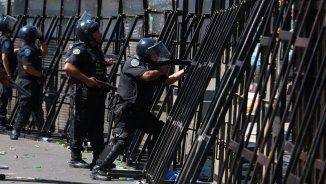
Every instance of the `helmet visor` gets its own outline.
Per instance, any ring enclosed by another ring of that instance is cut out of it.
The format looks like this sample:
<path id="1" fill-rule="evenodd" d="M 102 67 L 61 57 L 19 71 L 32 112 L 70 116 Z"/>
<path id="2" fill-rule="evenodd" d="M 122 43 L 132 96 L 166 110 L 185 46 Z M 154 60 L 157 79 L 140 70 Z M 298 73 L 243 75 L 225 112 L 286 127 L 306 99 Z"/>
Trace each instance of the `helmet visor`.
<path id="1" fill-rule="evenodd" d="M 79 19 L 78 22 L 82 22 L 82 21 L 86 22 L 88 20 L 93 20 L 94 17 L 89 13 L 90 12 L 85 11 L 84 12 Z"/>
<path id="2" fill-rule="evenodd" d="M 146 54 L 152 57 L 155 57 L 155 60 L 158 62 L 162 62 L 170 60 L 171 54 L 164 44 L 162 42 L 158 41 L 157 43 L 150 47 L 146 50 Z"/>
<path id="3" fill-rule="evenodd" d="M 11 16 L 7 15 L 6 17 L 5 15 L 3 21 L 7 24 L 9 29 L 12 31 L 17 21 L 17 19 Z"/>
<path id="4" fill-rule="evenodd" d="M 81 16 L 79 20 L 78 21 L 78 25 L 79 23 L 82 29 L 91 33 L 93 33 L 97 31 L 98 31 L 99 27 L 97 21 L 96 23 L 93 16 L 92 18 L 92 15 L 86 11 L 81 15 Z"/>

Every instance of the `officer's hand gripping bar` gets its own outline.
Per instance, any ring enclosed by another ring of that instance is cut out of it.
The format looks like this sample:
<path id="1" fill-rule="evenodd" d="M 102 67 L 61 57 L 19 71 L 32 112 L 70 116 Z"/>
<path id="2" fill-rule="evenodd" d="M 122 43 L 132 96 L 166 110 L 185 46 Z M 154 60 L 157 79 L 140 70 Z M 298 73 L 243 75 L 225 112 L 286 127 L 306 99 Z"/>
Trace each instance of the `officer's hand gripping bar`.
<path id="1" fill-rule="evenodd" d="M 175 59 L 171 60 L 163 61 L 159 61 L 156 63 L 150 63 L 149 65 L 153 67 L 167 65 L 190 65 L 191 63 L 191 61 L 189 60 L 182 60 L 178 59 Z"/>
<path id="2" fill-rule="evenodd" d="M 20 86 L 12 80 L 10 80 L 9 83 L 10 86 L 15 89 L 19 92 L 26 96 L 31 96 L 31 93 L 25 89 Z"/>

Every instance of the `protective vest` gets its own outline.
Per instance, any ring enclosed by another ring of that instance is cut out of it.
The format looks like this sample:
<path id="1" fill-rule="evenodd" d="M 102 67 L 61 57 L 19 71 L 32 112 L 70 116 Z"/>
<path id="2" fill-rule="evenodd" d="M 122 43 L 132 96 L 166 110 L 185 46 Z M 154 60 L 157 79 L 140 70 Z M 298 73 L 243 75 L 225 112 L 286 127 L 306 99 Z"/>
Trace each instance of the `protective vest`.
<path id="1" fill-rule="evenodd" d="M 14 75 L 16 70 L 18 61 L 17 60 L 17 55 L 14 53 L 13 44 L 10 44 L 10 47 L 8 49 L 11 51 L 8 54 L 9 66 L 12 74 Z M 0 37 L 0 49 L 3 45 L 6 40 L 7 40 L 11 41 L 9 37 L 5 35 L 4 35 Z M 0 65 L 3 66 L 2 55 L 2 49 L 1 49 L 0 50 Z"/>
<path id="2" fill-rule="evenodd" d="M 91 62 L 95 67 L 95 71 L 91 72 L 93 73 L 92 77 L 94 77 L 100 80 L 105 81 L 107 80 L 106 75 L 106 70 L 105 59 L 103 53 L 98 49 L 91 49 L 86 43 L 82 42 L 78 42 L 78 43 L 73 44 L 73 46 L 69 49 L 67 53 L 67 57 L 70 57 L 73 52 L 74 49 L 80 49 L 82 53 L 85 50 L 87 53 L 91 58 Z M 80 71 L 83 72 L 84 74 L 84 71 Z"/>
<path id="3" fill-rule="evenodd" d="M 38 77 L 34 76 L 31 75 L 26 72 L 23 67 L 22 56 L 23 58 L 26 53 L 25 51 L 27 48 L 31 51 L 29 57 L 31 61 L 32 65 L 36 70 L 41 71 L 42 71 L 42 62 L 41 53 L 42 51 L 36 48 L 29 45 L 25 45 L 19 49 L 17 56 L 18 60 L 18 74 L 20 78 L 31 79 L 38 79 Z"/>

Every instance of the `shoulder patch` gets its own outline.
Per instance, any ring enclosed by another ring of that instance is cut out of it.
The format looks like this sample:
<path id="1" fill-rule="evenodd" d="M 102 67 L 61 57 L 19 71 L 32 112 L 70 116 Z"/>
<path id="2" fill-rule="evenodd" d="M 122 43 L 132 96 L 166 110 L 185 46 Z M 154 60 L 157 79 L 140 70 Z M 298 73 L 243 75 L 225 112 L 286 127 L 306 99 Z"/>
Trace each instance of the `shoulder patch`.
<path id="1" fill-rule="evenodd" d="M 4 42 L 4 47 L 8 49 L 10 46 L 10 42 L 8 40 Z"/>
<path id="2" fill-rule="evenodd" d="M 24 52 L 25 54 L 25 56 L 30 56 L 31 52 L 32 51 L 28 48 L 26 48 Z"/>
<path id="3" fill-rule="evenodd" d="M 135 67 L 139 66 L 140 63 L 139 62 L 137 59 L 133 59 L 132 61 L 131 59 L 131 66 Z"/>
<path id="4" fill-rule="evenodd" d="M 78 55 L 80 54 L 80 49 L 76 48 L 77 49 L 73 49 L 73 54 Z"/>

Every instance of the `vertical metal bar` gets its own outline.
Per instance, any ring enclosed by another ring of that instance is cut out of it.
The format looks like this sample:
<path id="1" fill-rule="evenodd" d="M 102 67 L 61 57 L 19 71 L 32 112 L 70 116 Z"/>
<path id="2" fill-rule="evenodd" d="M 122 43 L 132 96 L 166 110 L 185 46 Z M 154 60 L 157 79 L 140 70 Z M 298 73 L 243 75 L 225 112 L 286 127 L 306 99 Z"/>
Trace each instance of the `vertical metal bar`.
<path id="1" fill-rule="evenodd" d="M 24 15 L 27 15 L 28 13 L 28 8 L 29 0 L 25 0 L 24 9 Z"/>
<path id="2" fill-rule="evenodd" d="M 98 0 L 97 5 L 97 17 L 102 18 L 101 14 L 102 16 L 102 7 L 103 1 L 102 0 Z"/>
<path id="3" fill-rule="evenodd" d="M 78 3 L 77 8 L 77 12 L 75 13 L 78 13 L 74 16 L 81 16 L 81 1 L 83 0 L 78 0 L 77 5 Z"/>

